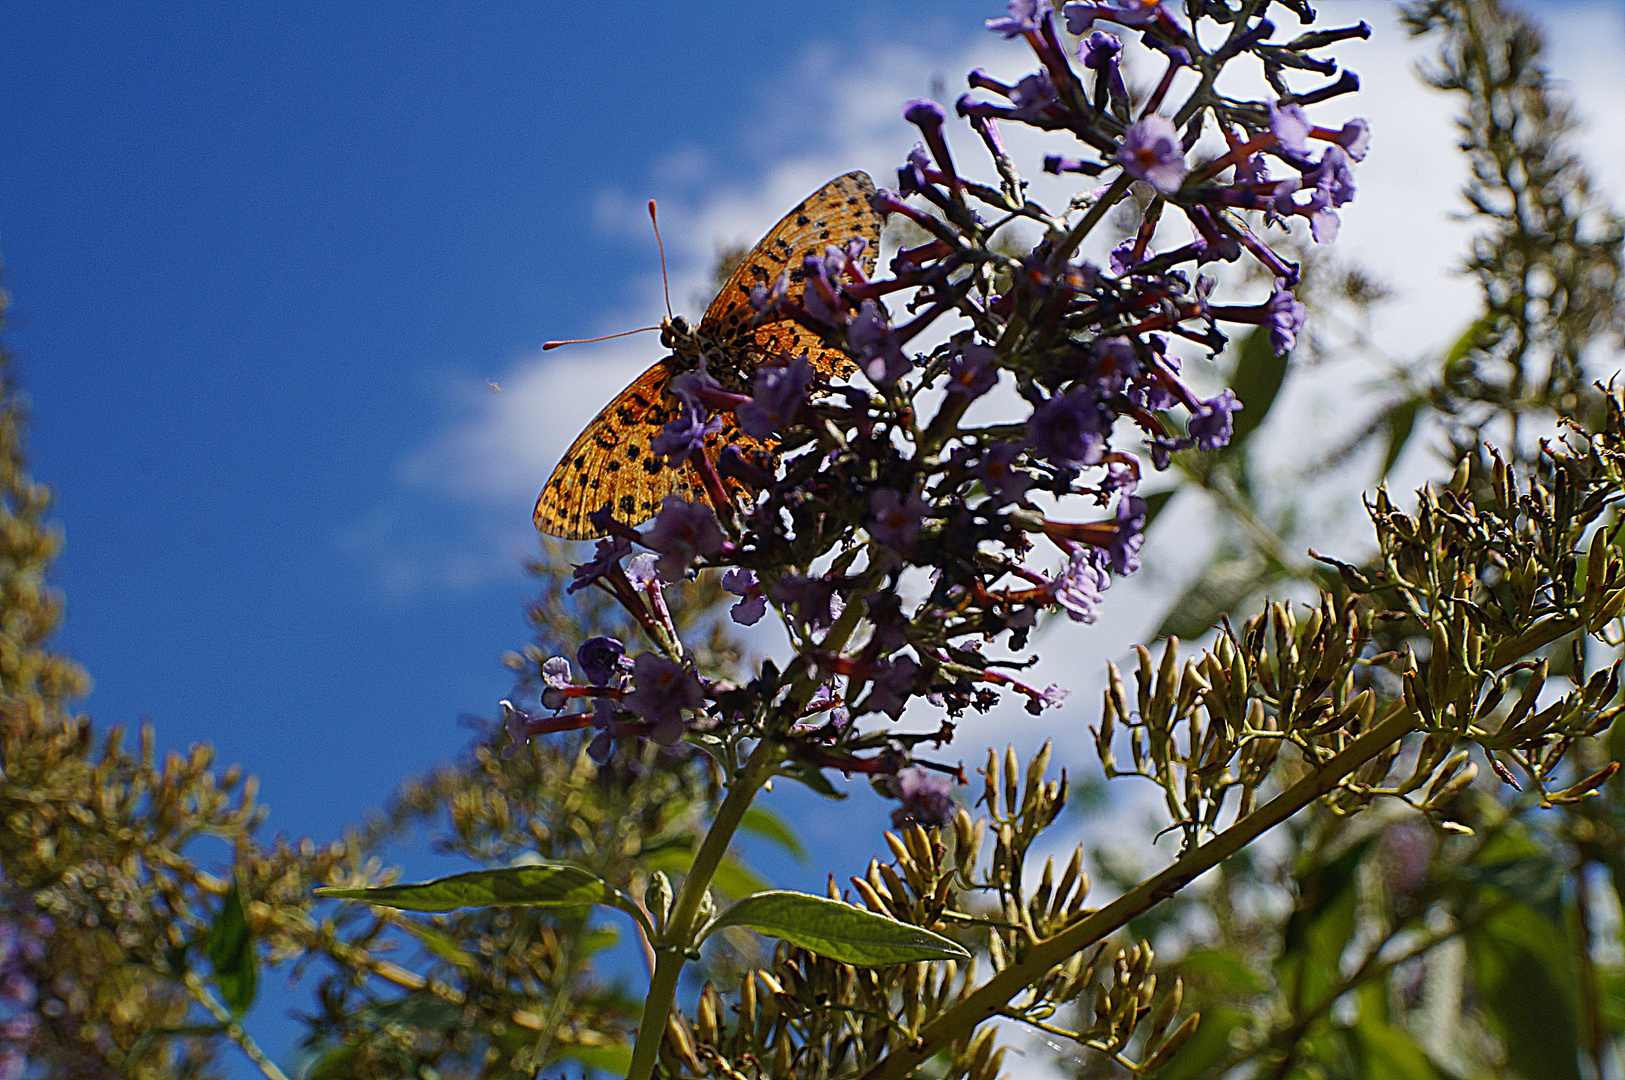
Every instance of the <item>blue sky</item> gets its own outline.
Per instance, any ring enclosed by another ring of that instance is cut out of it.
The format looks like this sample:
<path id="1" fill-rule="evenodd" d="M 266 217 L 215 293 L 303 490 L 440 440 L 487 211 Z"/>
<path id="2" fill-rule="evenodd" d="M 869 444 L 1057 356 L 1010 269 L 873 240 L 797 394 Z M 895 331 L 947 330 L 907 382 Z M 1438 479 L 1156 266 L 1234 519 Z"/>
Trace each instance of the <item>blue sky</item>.
<path id="1" fill-rule="evenodd" d="M 941 80 L 951 101 L 974 63 L 1023 69 L 1028 58 L 978 29 L 1001 5 L 986 2 L 656 5 L 9 2 L 0 11 L 0 247 L 12 300 L 5 336 L 36 410 L 31 441 L 37 477 L 55 488 L 68 547 L 55 576 L 69 607 L 61 643 L 97 680 L 85 707 L 102 725 L 152 719 L 166 747 L 206 740 L 259 776 L 272 830 L 327 838 L 385 798 L 401 777 L 454 755 L 467 740 L 458 713 L 490 713 L 509 685 L 499 654 L 524 642 L 529 505 L 565 442 L 620 383 L 659 354 L 651 339 L 540 356 L 542 340 L 640 326 L 659 317 L 657 266 L 641 202 L 661 199 L 678 307 L 689 309 L 718 243 L 749 239 L 825 178 L 857 166 L 883 177 L 912 141 L 897 108 Z M 1397 349 L 1447 339 L 1471 294 L 1447 275 L 1457 241 L 1447 112 L 1412 83 L 1383 4 L 1338 0 L 1323 6 L 1333 20 L 1372 19 L 1389 43 L 1349 63 L 1367 76 L 1368 103 L 1335 109 L 1371 115 L 1376 133 L 1366 198 L 1344 222 L 1349 250 L 1400 265 L 1402 295 L 1386 331 Z M 1625 138 L 1617 113 L 1625 19 L 1616 4 L 1548 5 L 1559 72 L 1571 74 L 1605 190 L 1625 185 Z M 878 843 L 885 808 L 859 792 L 836 825 L 808 816 L 818 861 L 855 869 Z M 1092 671 L 1144 628 L 1145 607 L 1109 618 L 1069 661 Z M 965 741 L 969 763 L 994 739 L 1033 743 L 1039 733 L 1004 717 Z M 1094 699 L 1080 687 L 1068 720 L 1080 734 Z M 853 811 L 873 834 L 855 850 Z"/>

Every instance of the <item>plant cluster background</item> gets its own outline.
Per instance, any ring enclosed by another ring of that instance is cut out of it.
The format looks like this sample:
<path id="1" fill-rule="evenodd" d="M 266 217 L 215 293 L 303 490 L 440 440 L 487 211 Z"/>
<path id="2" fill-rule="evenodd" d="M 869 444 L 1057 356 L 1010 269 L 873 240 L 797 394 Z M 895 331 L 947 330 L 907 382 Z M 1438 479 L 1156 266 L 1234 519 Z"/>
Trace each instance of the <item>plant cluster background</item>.
<path id="1" fill-rule="evenodd" d="M 767 25 L 721 8 L 692 25 L 651 22 L 630 36 L 578 12 L 496 13 L 459 27 L 406 18 L 392 29 L 305 11 L 298 31 L 227 11 L 196 20 L 8 13 L 6 154 L 0 236 L 12 299 L 6 342 L 32 411 L 28 472 L 59 496 L 46 516 L 14 467 L 9 498 L 26 531 L 49 517 L 68 533 L 51 580 L 68 598 L 53 650 L 84 665 L 96 688 L 59 666 L 28 667 L 6 689 L 93 716 L 97 741 L 114 725 L 154 721 L 158 753 L 202 741 L 259 777 L 270 814 L 260 833 L 331 840 L 468 743 L 513 682 L 499 658 L 531 635 L 520 609 L 539 587 L 515 568 L 536 546 L 523 512 L 567 440 L 655 348 L 617 343 L 580 356 L 534 354 L 539 339 L 639 325 L 659 310 L 657 275 L 640 208 L 647 192 L 661 197 L 678 307 L 696 314 L 719 260 L 821 181 L 852 166 L 886 177 L 914 137 L 897 112 L 910 96 L 952 101 L 971 66 L 1013 77 L 1031 61 L 978 29 L 993 10 L 894 11 L 867 5 Z M 1035 683 L 1064 682 L 1073 696 L 1039 722 L 1013 706 L 962 727 L 953 751 L 974 771 L 984 745 L 1013 742 L 1024 756 L 1051 736 L 1075 786 L 1062 855 L 1081 837 L 1103 889 L 1161 858 L 1137 836 L 1155 807 L 1098 784 L 1088 727 L 1098 722 L 1104 663 L 1160 630 L 1197 638 L 1223 612 L 1255 612 L 1262 596 L 1308 596 L 1307 547 L 1357 562 L 1370 548 L 1357 494 L 1388 469 L 1396 492 L 1451 472 L 1449 433 L 1439 414 L 1478 391 L 1441 376 L 1482 304 L 1477 283 L 1456 271 L 1483 220 L 1452 220 L 1467 173 L 1451 121 L 1466 99 L 1424 89 L 1409 71 L 1438 41 L 1407 42 L 1389 6 L 1346 4 L 1326 13 L 1336 25 L 1367 19 L 1375 37 L 1331 50 L 1367 83 L 1348 111 L 1372 120 L 1375 147 L 1315 303 L 1317 349 L 1307 342 L 1251 446 L 1250 472 L 1187 475 L 1149 534 L 1145 571 L 1108 592 L 1098 624 L 1046 628 Z M 737 869 L 814 892 L 889 855 L 881 836 L 891 809 L 858 781 L 844 804 L 783 791 L 770 800 L 809 851 L 802 863 L 762 823 Z M 1564 144 L 1584 157 L 1598 209 L 1625 191 L 1609 44 L 1625 35 L 1617 12 L 1598 5 L 1544 7 L 1556 93 L 1577 100 L 1586 124 Z M 378 824 L 332 861 L 405 866 L 412 879 L 511 854 L 511 838 L 447 832 L 444 805 L 499 784 L 489 761 L 468 780 L 429 777 L 394 806 L 396 834 Z M 307 1028 L 281 1014 L 317 1011 L 308 990 L 284 991 L 289 968 L 261 970 L 249 1025 L 289 1070 Z M 1196 940 L 1243 939 L 1248 917 L 1279 924 L 1291 907 L 1252 909 L 1244 888 L 1233 911 L 1188 912 L 1136 934 L 1169 933 L 1175 957 Z M 1400 854 L 1324 871 L 1346 874 L 1350 936 Z M 315 855 L 293 847 L 267 860 L 261 882 L 291 904 Z M 215 1063 L 200 1041 L 162 1066 L 257 1075 L 238 1050 L 219 1040 Z M 1005 1071 L 1087 1068 L 1028 1033 Z M 218 875 L 240 825 L 219 807 L 214 837 L 197 840 L 197 865 Z M 1590 375 L 1606 378 L 1619 341 L 1604 312 L 1586 331 Z M 1475 408 L 1530 412 L 1540 434 L 1554 404 L 1532 389 L 1509 410 L 1486 391 Z M 1251 993 L 1217 957 L 1205 988 L 1219 999 Z M 709 791 L 662 792 L 646 826 L 668 828 L 660 807 L 704 803 Z M 1579 1014 L 1615 1019 L 1576 987 L 1553 990 Z M 643 977 L 625 949 L 599 961 L 602 976 Z M 38 613 L 17 634 L 26 657 L 52 621 Z M 22 536 L 14 560 L 31 573 L 49 552 Z M 186 1021 L 185 997 L 157 990 L 172 1027 Z M 289 956 L 312 945 L 292 931 L 274 944 Z M 1432 1009 L 1423 978 L 1404 1010 Z"/>

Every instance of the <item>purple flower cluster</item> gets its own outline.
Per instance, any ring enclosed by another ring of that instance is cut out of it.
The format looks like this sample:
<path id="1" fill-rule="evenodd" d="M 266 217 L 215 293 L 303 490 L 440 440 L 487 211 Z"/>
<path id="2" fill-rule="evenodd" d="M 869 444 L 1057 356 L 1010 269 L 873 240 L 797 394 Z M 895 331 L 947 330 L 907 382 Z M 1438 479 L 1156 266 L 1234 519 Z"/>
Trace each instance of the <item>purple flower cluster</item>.
<path id="1" fill-rule="evenodd" d="M 1274 25 L 1256 13 L 1223 33 L 1199 35 L 1163 0 L 1066 3 L 1066 29 L 1082 38 L 1074 55 L 1062 46 L 1050 0 L 1013 0 L 988 29 L 1033 51 L 1036 69 L 1010 84 L 973 70 L 957 108 L 998 175 L 980 179 L 953 156 L 945 108 L 920 98 L 902 109 L 921 139 L 897 170 L 897 190 L 875 192 L 873 209 L 908 219 L 925 237 L 896 254 L 886 274 L 870 270 L 874 236 L 833 236 L 751 292 L 754 325 L 797 324 L 774 342 L 815 340 L 838 355 L 765 351 L 745 393 L 721 387 L 702 367 L 673 382 L 684 407 L 656 439 L 655 453 L 700 475 L 689 499 L 670 495 L 642 531 L 604 510 L 591 519 L 608 537 L 578 570 L 571 589 L 598 587 L 621 602 L 653 646 L 630 660 L 621 641 L 599 637 L 583 644 L 573 666 L 559 657 L 542 668 L 544 718 L 509 707 L 508 727 L 517 743 L 543 731 L 594 728 L 593 754 L 602 759 L 618 737 L 701 742 L 772 738 L 800 770 L 866 774 L 901 804 L 897 818 L 941 825 L 953 811 L 951 767 L 922 759 L 922 744 L 950 739 L 952 726 L 909 732 L 923 700 L 955 717 L 1015 693 L 1031 713 L 1061 706 L 1064 689 L 1027 687 L 1009 676 L 1046 611 L 1093 623 L 1112 579 L 1139 570 L 1148 510 L 1138 491 L 1145 464 L 1167 469 L 1175 452 L 1223 450 L 1238 437 L 1234 391 L 1196 392 L 1181 362 L 1228 347 L 1221 323 L 1259 327 L 1279 354 L 1295 348 L 1307 313 L 1294 294 L 1299 270 L 1263 238 L 1302 217 L 1316 242 L 1332 241 L 1370 139 L 1364 120 L 1320 128 L 1310 112 L 1358 83 L 1310 50 L 1369 33 L 1364 24 L 1273 44 Z M 700 678 L 666 608 L 664 587 L 703 571 L 720 571 L 734 623 L 753 627 L 772 611 L 783 621 L 794 655 L 738 685 Z M 1042 161 L 1052 174 L 1092 177 L 1057 217 L 1030 201 L 999 125 L 1025 123 L 1067 143 Z M 1186 67 L 1205 73 L 1251 52 L 1270 71 L 1327 83 L 1294 89 L 1272 74 L 1272 99 L 1247 102 L 1209 95 L 1165 105 Z M 1216 303 L 1210 264 L 1246 257 L 1263 266 L 1275 289 L 1260 303 Z M 1122 39 L 1101 24 L 1139 35 L 1163 70 L 1131 115 Z M 1043 227 L 1032 249 L 1013 254 L 992 239 L 1006 222 L 1024 218 Z M 1083 243 L 1131 210 L 1130 228 L 1097 247 L 1111 253 L 1104 269 L 1081 257 Z M 701 449 L 730 414 L 749 440 L 710 459 Z M 1220 135 L 1229 149 L 1205 163 L 1190 156 L 1203 131 Z M 936 324 L 935 349 L 912 345 Z M 860 372 L 849 386 L 819 374 Z"/>

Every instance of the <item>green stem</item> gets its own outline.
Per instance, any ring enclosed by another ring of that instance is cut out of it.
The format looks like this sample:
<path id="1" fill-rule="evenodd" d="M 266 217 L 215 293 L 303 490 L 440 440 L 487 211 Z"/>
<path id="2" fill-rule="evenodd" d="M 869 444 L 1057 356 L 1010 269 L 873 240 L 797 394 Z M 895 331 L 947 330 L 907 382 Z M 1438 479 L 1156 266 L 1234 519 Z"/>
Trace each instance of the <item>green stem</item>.
<path id="1" fill-rule="evenodd" d="M 859 1080 L 901 1080 L 950 1043 L 1000 1014 L 1010 1000 L 1068 957 L 1096 943 L 1151 907 L 1173 896 L 1188 883 L 1336 787 L 1339 781 L 1416 728 L 1417 719 L 1402 706 L 1262 807 L 1109 904 L 1056 934 L 1036 942 L 969 996 L 924 1027 L 915 1043 L 897 1048 L 865 1071 Z"/>
<path id="2" fill-rule="evenodd" d="M 693 941 L 696 919 L 715 873 L 725 855 L 733 837 L 761 786 L 769 779 L 780 761 L 781 748 L 770 736 L 760 739 L 722 802 L 679 892 L 657 949 L 657 958 L 626 1080 L 647 1080 L 652 1075 L 682 969 Z"/>
<path id="3" fill-rule="evenodd" d="M 184 976 L 184 983 L 193 998 L 203 1006 L 225 1029 L 227 1035 L 233 1040 L 269 1080 L 288 1080 L 287 1076 L 268 1058 L 231 1012 L 215 998 L 197 974 L 189 972 Z"/>
<path id="4" fill-rule="evenodd" d="M 1056 246 L 1050 260 L 1051 273 L 1058 273 L 1076 249 L 1110 209 L 1127 193 L 1133 178 L 1125 171 L 1116 178 L 1108 189 L 1089 209 L 1083 217 Z"/>

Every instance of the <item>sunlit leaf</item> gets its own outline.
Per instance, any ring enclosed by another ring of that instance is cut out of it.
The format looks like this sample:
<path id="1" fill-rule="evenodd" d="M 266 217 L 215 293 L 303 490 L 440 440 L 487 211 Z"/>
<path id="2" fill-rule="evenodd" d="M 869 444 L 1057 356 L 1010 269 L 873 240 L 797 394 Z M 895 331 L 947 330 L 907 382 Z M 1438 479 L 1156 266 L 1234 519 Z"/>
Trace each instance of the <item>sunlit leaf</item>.
<path id="1" fill-rule="evenodd" d="M 1411 1034 L 1386 1024 L 1362 1017 L 1352 1030 L 1355 1052 L 1359 1062 L 1358 1075 L 1386 1080 L 1442 1080 L 1444 1075 Z"/>
<path id="2" fill-rule="evenodd" d="M 772 841 L 804 864 L 808 861 L 808 855 L 805 848 L 789 824 L 776 812 L 764 806 L 759 801 L 748 808 L 741 823 L 742 830 Z"/>
<path id="3" fill-rule="evenodd" d="M 768 884 L 763 878 L 753 872 L 732 856 L 728 856 L 721 861 L 712 879 L 712 884 L 716 891 L 728 898 L 746 897 L 765 890 Z"/>
<path id="4" fill-rule="evenodd" d="M 444 961 L 464 970 L 473 970 L 477 965 L 477 961 L 473 956 L 466 952 L 450 937 L 420 922 L 412 921 L 404 921 L 404 927 L 417 938 L 431 954 Z"/>
<path id="5" fill-rule="evenodd" d="M 1379 472 L 1379 478 L 1386 478 L 1402 454 L 1413 432 L 1421 403 L 1419 398 L 1411 398 L 1393 407 L 1387 415 L 1388 440 L 1383 463 Z"/>
<path id="6" fill-rule="evenodd" d="M 834 900 L 790 891 L 769 891 L 744 898 L 725 911 L 712 926 L 712 930 L 738 925 L 786 941 L 832 959 L 857 966 L 872 967 L 927 960 L 968 958 L 969 954 L 955 942 L 932 932 Z"/>
<path id="7" fill-rule="evenodd" d="M 611 1044 L 591 1046 L 575 1045 L 560 1049 L 558 1055 L 560 1059 L 573 1060 L 611 1076 L 624 1076 L 630 1069 L 632 1058 L 632 1047 L 623 1041 Z"/>
<path id="8" fill-rule="evenodd" d="M 1371 843 L 1367 840 L 1355 844 L 1331 861 L 1312 868 L 1300 877 L 1298 902 L 1284 929 L 1283 951 L 1278 964 L 1279 978 L 1290 1000 L 1318 1003 L 1338 985 L 1341 957 L 1354 935 L 1357 895 L 1357 871 Z"/>
<path id="9" fill-rule="evenodd" d="M 404 910 L 440 912 L 471 906 L 530 906 L 561 907 L 615 902 L 615 892 L 591 871 L 569 864 L 551 863 L 538 865 L 476 870 L 426 882 L 356 889 L 320 888 L 314 891 L 320 896 L 357 900 Z"/>
<path id="10" fill-rule="evenodd" d="M 1197 1080 L 1210 1075 L 1212 1069 L 1232 1052 L 1231 1033 L 1248 1028 L 1255 1021 L 1251 1013 L 1237 1009 L 1221 1006 L 1202 1008 L 1202 1018 L 1194 1033 L 1166 1065 L 1157 1071 L 1156 1080 Z"/>

